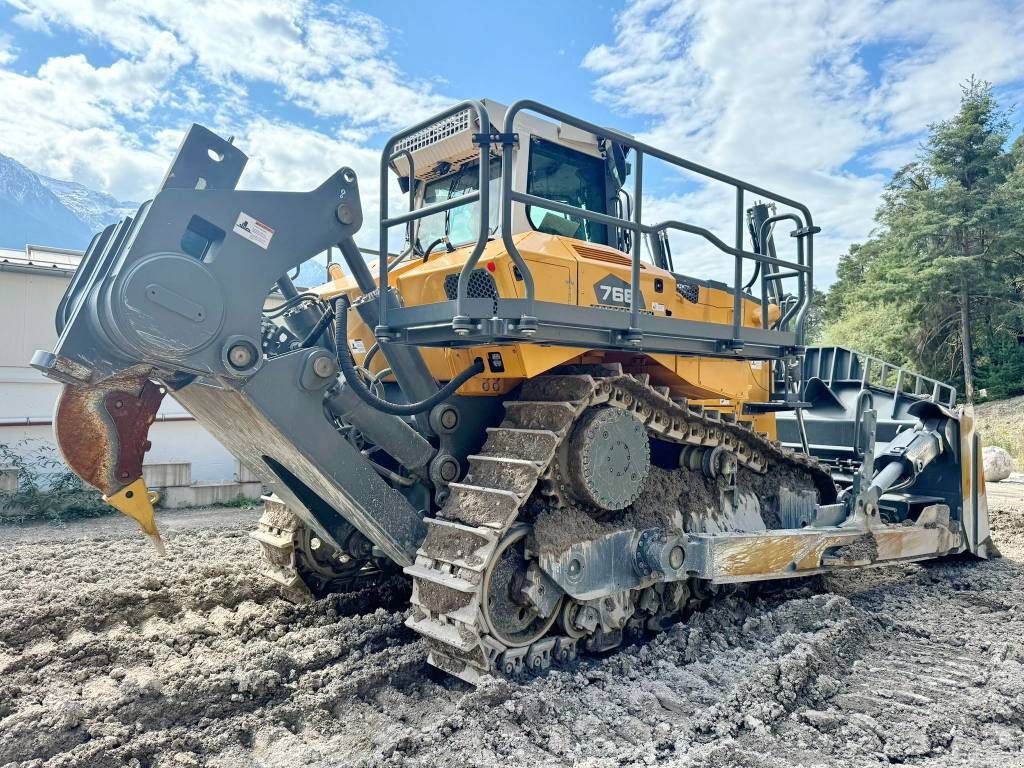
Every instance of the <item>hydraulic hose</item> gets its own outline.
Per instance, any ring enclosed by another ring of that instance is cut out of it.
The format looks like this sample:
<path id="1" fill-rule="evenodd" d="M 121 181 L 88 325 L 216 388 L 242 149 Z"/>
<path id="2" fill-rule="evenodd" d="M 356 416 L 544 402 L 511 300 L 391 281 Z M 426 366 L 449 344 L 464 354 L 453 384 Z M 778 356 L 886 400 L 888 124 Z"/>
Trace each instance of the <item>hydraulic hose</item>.
<path id="1" fill-rule="evenodd" d="M 326 329 L 331 323 L 334 317 L 334 312 L 333 308 L 328 308 L 321 316 L 314 327 L 305 338 L 301 341 L 301 348 L 305 349 L 313 346 L 317 344 Z"/>
<path id="2" fill-rule="evenodd" d="M 347 341 L 347 315 L 350 304 L 347 296 L 341 295 L 335 302 L 335 335 L 337 342 L 337 356 L 340 369 L 347 384 L 358 397 L 372 407 L 388 415 L 401 416 L 410 416 L 428 411 L 451 396 L 467 381 L 485 370 L 483 360 L 477 359 L 433 395 L 416 403 L 402 404 L 393 403 L 378 397 L 370 391 L 359 377 Z"/>

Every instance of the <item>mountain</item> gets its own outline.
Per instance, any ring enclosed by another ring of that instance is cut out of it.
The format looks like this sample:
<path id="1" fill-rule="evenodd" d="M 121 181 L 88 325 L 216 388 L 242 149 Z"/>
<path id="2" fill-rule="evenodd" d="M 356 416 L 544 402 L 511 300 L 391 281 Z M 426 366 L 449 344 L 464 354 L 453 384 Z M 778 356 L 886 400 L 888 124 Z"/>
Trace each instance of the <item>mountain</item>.
<path id="1" fill-rule="evenodd" d="M 32 244 L 84 250 L 94 234 L 109 224 L 136 213 L 139 204 L 118 200 L 110 195 L 90 189 L 76 182 L 59 180 L 36 173 L 12 158 L 0 154 L 0 248 L 23 249 L 26 244 Z M 299 287 L 312 287 L 328 281 L 323 255 L 302 263 L 296 282 Z"/>
<path id="2" fill-rule="evenodd" d="M 0 247 L 22 249 L 28 243 L 83 250 L 97 231 L 136 210 L 136 204 L 119 202 L 110 196 L 87 188 L 77 183 L 52 179 L 36 173 L 12 158 L 0 154 Z"/>
<path id="3" fill-rule="evenodd" d="M 128 216 L 134 216 L 140 206 L 136 203 L 120 201 L 108 194 L 95 191 L 75 182 L 58 180 L 44 176 L 38 175 L 39 180 L 60 200 L 63 205 L 77 215 L 77 217 L 88 225 L 92 232 L 97 232 L 109 224 Z"/>

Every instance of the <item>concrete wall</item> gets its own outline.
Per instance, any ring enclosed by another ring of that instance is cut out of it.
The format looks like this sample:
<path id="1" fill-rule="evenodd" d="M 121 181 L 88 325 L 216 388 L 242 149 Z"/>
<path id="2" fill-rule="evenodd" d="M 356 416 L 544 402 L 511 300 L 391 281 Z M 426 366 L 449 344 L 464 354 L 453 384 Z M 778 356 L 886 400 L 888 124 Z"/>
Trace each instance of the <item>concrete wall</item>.
<path id="1" fill-rule="evenodd" d="M 54 443 L 50 422 L 59 386 L 27 365 L 35 349 L 52 349 L 56 339 L 53 314 L 70 278 L 70 272 L 40 268 L 37 272 L 0 270 L 0 415 L 0 442 L 12 447 L 24 440 Z M 192 479 L 198 482 L 234 481 L 237 473 L 237 461 L 176 402 L 168 396 L 164 401 L 150 435 L 153 447 L 146 456 L 145 463 L 188 462 L 192 463 Z"/>

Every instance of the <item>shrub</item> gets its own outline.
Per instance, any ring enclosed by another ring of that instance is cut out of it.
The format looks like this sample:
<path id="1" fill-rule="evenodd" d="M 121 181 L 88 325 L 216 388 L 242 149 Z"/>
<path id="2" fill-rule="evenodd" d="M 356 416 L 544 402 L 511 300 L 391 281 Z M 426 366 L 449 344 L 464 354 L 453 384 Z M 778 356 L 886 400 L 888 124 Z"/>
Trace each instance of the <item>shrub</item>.
<path id="1" fill-rule="evenodd" d="M 110 514 L 113 510 L 96 490 L 83 483 L 65 464 L 54 447 L 46 443 L 25 440 L 19 443 L 13 448 L 0 442 L 0 467 L 17 469 L 17 488 L 13 491 L 0 491 L 0 523 L 17 523 L 33 520 L 45 520 L 57 522 L 76 517 L 96 517 Z"/>

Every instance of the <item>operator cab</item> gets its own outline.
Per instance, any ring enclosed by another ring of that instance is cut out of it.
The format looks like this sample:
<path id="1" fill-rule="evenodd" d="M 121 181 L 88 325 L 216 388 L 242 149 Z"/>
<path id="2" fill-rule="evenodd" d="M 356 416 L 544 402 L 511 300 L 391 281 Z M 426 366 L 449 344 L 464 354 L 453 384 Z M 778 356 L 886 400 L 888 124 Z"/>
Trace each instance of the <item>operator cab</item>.
<path id="1" fill-rule="evenodd" d="M 530 114 L 520 114 L 515 125 L 518 141 L 513 150 L 513 188 L 566 205 L 615 216 L 629 216 L 629 196 L 621 187 L 628 170 L 625 147 L 569 125 L 549 121 Z M 480 152 L 472 137 L 481 130 L 469 109 L 429 126 L 398 143 L 392 167 L 416 209 L 461 197 L 478 189 Z M 480 207 L 479 202 L 428 215 L 411 225 L 404 250 L 422 258 L 477 241 Z M 577 239 L 629 251 L 629 232 L 577 216 L 535 206 L 514 206 L 511 225 L 512 234 L 535 231 Z M 491 238 L 499 235 L 502 157 L 499 143 L 489 147 L 490 200 L 488 221 Z M 502 125 L 507 107 L 491 100 L 482 100 L 495 131 Z"/>

